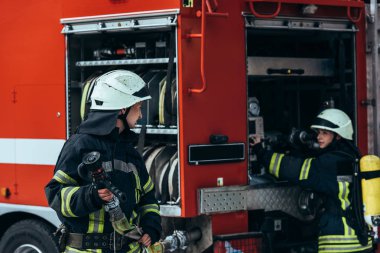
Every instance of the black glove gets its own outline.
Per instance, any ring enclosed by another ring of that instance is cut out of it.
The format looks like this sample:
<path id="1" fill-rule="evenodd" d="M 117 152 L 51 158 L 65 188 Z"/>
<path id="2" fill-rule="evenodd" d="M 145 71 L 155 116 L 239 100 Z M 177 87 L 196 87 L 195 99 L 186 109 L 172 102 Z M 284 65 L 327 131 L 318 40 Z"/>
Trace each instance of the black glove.
<path id="1" fill-rule="evenodd" d="M 256 144 L 251 147 L 252 153 L 256 155 L 257 156 L 257 160 L 260 161 L 263 156 L 265 152 L 264 148 L 263 147 L 261 142 Z"/>

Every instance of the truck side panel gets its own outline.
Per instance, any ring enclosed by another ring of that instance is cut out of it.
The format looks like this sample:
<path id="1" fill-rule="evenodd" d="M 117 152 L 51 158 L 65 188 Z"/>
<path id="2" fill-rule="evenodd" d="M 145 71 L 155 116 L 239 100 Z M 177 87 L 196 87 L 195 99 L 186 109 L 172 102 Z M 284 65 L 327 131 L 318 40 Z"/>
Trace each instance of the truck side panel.
<path id="1" fill-rule="evenodd" d="M 190 88 L 200 89 L 202 84 L 200 71 L 201 45 L 200 39 L 187 39 L 187 33 L 201 33 L 201 19 L 196 17 L 196 11 L 202 9 L 198 0 L 194 9 L 181 9 L 181 48 L 179 49 L 181 81 L 179 85 L 180 95 L 180 121 L 181 169 L 181 186 L 183 215 L 187 217 L 197 215 L 197 189 L 207 187 L 216 187 L 218 178 L 222 178 L 224 185 L 247 185 L 247 165 L 246 160 L 241 162 L 200 165 L 189 165 L 187 146 L 195 144 L 208 144 L 210 135 L 219 134 L 228 136 L 228 143 L 240 142 L 245 143 L 247 131 L 246 124 L 246 86 L 241 84 L 246 83 L 245 76 L 246 69 L 245 65 L 244 24 L 239 1 L 220 1 L 217 13 L 228 13 L 228 17 L 220 17 L 206 16 L 205 37 L 204 69 L 207 89 L 202 93 L 188 93 Z M 247 231 L 247 214 L 243 212 L 238 214 L 229 214 L 214 216 L 213 221 L 213 230 L 215 234 L 230 232 Z"/>

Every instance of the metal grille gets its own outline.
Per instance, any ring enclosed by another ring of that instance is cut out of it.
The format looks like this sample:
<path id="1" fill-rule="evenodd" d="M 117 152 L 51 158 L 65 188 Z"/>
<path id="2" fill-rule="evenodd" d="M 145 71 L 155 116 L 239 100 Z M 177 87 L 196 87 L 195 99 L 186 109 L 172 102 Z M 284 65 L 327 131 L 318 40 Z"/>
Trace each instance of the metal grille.
<path id="1" fill-rule="evenodd" d="M 260 239 L 256 233 L 255 234 L 249 235 L 243 235 L 242 238 L 238 238 L 235 236 L 231 237 L 233 238 L 226 236 L 228 237 L 217 238 L 214 242 L 214 253 L 260 253 L 261 251 L 261 237 Z"/>

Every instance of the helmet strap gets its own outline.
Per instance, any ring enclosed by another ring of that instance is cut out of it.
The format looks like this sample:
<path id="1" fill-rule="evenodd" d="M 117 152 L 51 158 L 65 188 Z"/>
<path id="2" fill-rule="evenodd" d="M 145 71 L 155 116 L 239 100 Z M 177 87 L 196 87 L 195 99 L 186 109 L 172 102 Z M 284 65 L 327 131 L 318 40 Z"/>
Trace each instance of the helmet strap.
<path id="1" fill-rule="evenodd" d="M 128 123 L 126 119 L 128 114 L 130 110 L 130 106 L 129 108 L 126 108 L 124 113 L 118 115 L 118 119 L 120 119 L 121 120 L 123 124 L 125 129 L 129 130 L 130 129 Z"/>
<path id="2" fill-rule="evenodd" d="M 332 132 L 334 136 L 332 141 L 329 145 L 329 146 L 333 146 L 332 147 L 336 145 L 337 145 L 338 141 L 339 141 L 343 138 L 338 138 L 340 139 L 337 138 L 338 134 L 334 132 Z"/>

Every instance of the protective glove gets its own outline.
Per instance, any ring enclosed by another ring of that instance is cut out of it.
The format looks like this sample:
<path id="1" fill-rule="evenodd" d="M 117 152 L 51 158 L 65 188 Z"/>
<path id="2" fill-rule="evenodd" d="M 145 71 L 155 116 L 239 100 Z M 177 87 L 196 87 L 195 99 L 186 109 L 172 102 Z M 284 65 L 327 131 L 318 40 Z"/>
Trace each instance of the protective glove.
<path id="1" fill-rule="evenodd" d="M 120 234 L 123 235 L 129 232 L 134 229 L 135 229 L 135 226 L 130 224 L 128 220 L 122 210 L 120 206 L 120 202 L 116 196 L 113 196 L 112 200 L 108 202 L 104 205 L 105 209 L 105 211 L 109 213 L 110 217 L 110 221 L 115 231 Z"/>

